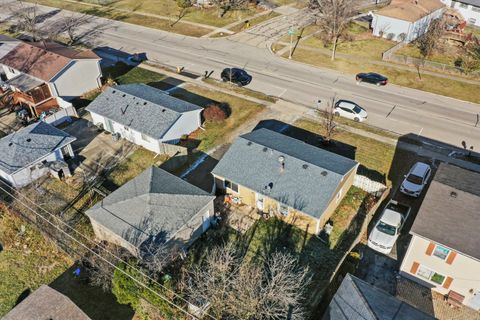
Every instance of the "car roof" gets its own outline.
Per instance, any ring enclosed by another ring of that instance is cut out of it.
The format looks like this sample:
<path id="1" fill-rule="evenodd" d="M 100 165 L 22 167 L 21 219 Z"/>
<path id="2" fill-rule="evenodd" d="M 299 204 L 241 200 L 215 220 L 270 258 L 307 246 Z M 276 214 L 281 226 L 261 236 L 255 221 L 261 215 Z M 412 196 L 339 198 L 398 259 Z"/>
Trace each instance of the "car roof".
<path id="1" fill-rule="evenodd" d="M 347 100 L 338 100 L 336 104 L 338 105 L 342 103 L 344 103 L 354 105 L 356 106 L 357 104 L 355 102 Z"/>
<path id="2" fill-rule="evenodd" d="M 399 225 L 401 221 L 401 214 L 390 209 L 386 209 L 382 215 L 380 219 L 381 221 L 390 225 L 395 226 Z"/>
<path id="3" fill-rule="evenodd" d="M 412 168 L 410 173 L 417 175 L 422 176 L 430 166 L 429 165 L 422 162 L 417 162 Z"/>

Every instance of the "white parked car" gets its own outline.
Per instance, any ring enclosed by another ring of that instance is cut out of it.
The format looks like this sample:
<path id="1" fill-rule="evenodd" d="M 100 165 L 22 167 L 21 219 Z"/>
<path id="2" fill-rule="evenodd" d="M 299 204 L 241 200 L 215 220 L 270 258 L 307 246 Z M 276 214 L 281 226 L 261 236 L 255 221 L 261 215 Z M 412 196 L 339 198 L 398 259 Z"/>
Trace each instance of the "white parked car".
<path id="1" fill-rule="evenodd" d="M 410 170 L 408 174 L 406 175 L 404 180 L 400 188 L 400 191 L 408 196 L 417 197 L 421 194 L 431 175 L 431 169 L 429 165 L 422 162 L 416 162 Z"/>
<path id="2" fill-rule="evenodd" d="M 375 226 L 370 233 L 368 239 L 368 246 L 374 250 L 387 255 L 390 254 L 403 226 L 409 215 L 410 211 L 410 207 L 400 204 L 392 199 L 385 208 Z"/>
<path id="3" fill-rule="evenodd" d="M 350 101 L 344 100 L 340 100 L 335 103 L 334 111 L 336 116 L 340 116 L 359 122 L 361 122 L 367 119 L 368 115 L 366 111 L 361 107 L 355 103 Z"/>

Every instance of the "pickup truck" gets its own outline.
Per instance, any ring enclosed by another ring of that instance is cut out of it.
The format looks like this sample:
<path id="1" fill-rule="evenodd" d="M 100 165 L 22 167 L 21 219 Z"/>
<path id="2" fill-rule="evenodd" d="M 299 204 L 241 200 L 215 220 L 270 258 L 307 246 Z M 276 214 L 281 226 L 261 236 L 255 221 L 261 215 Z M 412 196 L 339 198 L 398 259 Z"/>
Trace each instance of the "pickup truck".
<path id="1" fill-rule="evenodd" d="M 402 228 L 410 213 L 411 207 L 401 204 L 394 200 L 390 200 L 387 204 L 375 226 L 370 233 L 368 240 L 368 246 L 372 249 L 387 255 L 391 252 L 394 245 L 399 235 Z"/>

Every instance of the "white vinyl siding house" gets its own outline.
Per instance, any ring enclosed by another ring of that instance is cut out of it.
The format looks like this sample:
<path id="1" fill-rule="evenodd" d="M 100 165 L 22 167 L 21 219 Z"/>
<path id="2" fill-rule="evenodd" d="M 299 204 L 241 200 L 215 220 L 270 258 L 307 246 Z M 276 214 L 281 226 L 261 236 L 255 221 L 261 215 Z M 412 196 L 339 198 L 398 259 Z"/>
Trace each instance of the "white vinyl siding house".
<path id="1" fill-rule="evenodd" d="M 435 0 L 429 0 L 425 3 L 421 0 L 413 2 L 400 0 L 396 0 L 386 7 L 377 11 L 372 13 L 372 19 L 371 26 L 373 35 L 390 39 L 399 42 L 403 41 L 410 42 L 418 38 L 426 32 L 431 22 L 436 19 L 441 17 L 444 9 L 443 4 Z"/>
<path id="2" fill-rule="evenodd" d="M 74 154 L 71 143 L 77 139 L 69 135 L 63 131 L 52 126 L 44 122 L 40 121 L 11 134 L 0 139 L 0 157 L 2 161 L 0 163 L 0 178 L 8 182 L 14 187 L 22 187 L 43 176 L 50 171 L 48 165 L 53 162 L 59 161 L 63 161 L 65 154 L 74 158 Z"/>
<path id="3" fill-rule="evenodd" d="M 69 101 L 87 92 L 97 89 L 101 86 L 101 81 L 102 73 L 100 67 L 100 59 L 83 59 L 81 60 L 74 60 L 63 70 L 54 77 L 50 82 L 51 91 L 57 93 L 55 94 L 65 100 Z"/>
<path id="4" fill-rule="evenodd" d="M 132 84 L 130 85 L 122 85 L 109 88 L 93 101 L 87 108 L 91 115 L 94 124 L 113 134 L 117 134 L 121 137 L 133 143 L 141 146 L 155 153 L 167 153 L 166 144 L 177 144 L 183 135 L 187 135 L 198 129 L 201 125 L 201 113 L 203 108 L 170 96 L 161 90 L 142 84 Z"/>
<path id="5" fill-rule="evenodd" d="M 480 27 L 480 0 L 469 0 L 459 1 L 445 0 L 441 0 L 445 5 L 458 11 L 463 17 L 468 24 Z"/>

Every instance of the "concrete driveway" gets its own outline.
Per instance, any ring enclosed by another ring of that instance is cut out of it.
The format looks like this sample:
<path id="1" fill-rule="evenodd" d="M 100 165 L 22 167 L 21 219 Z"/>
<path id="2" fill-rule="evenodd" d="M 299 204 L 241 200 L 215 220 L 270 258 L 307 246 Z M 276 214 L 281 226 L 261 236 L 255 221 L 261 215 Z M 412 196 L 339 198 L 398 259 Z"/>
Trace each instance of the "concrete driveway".
<path id="1" fill-rule="evenodd" d="M 118 141 L 113 141 L 111 135 L 105 131 L 99 132 L 96 126 L 91 125 L 90 116 L 86 116 L 75 121 L 62 130 L 78 138 L 72 145 L 76 157 L 73 161 L 73 166 L 76 173 L 85 173 L 89 179 L 95 177 L 104 169 L 110 168 L 118 163 L 118 160 L 124 157 L 133 150 L 134 145 L 122 139 Z"/>

